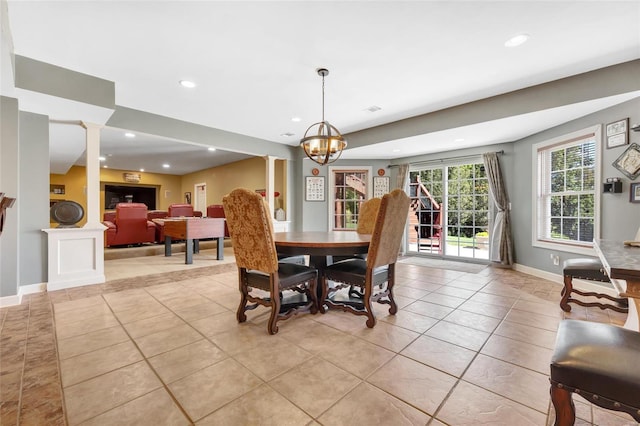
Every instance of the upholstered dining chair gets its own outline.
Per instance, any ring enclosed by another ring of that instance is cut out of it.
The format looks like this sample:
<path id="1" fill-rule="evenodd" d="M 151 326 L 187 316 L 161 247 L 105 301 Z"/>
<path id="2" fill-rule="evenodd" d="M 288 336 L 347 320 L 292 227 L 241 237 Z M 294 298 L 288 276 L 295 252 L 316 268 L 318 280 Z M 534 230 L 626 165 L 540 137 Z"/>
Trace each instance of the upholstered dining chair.
<path id="1" fill-rule="evenodd" d="M 317 270 L 304 265 L 293 263 L 279 263 L 273 236 L 273 227 L 268 209 L 262 197 L 254 191 L 238 187 L 222 199 L 238 271 L 241 298 L 237 313 L 238 322 L 246 322 L 246 311 L 254 309 L 260 305 L 270 307 L 271 313 L 267 325 L 268 334 L 276 334 L 278 330 L 277 322 L 304 312 L 317 313 L 317 295 L 316 290 Z M 283 308 L 284 294 L 288 290 L 307 295 L 305 301 Z M 265 293 L 259 294 L 255 289 L 261 290 Z"/>
<path id="2" fill-rule="evenodd" d="M 376 220 L 381 201 L 380 197 L 374 197 L 362 203 L 359 213 L 357 227 L 356 231 L 360 234 L 372 234 Z M 364 294 L 360 293 L 352 284 L 349 289 L 348 295 L 358 298 L 362 298 Z M 333 262 L 337 262 L 351 257 L 346 256 L 336 257 L 334 255 Z M 366 252 L 361 254 L 355 254 L 353 257 L 364 259 L 366 260 L 367 256 Z"/>
<path id="3" fill-rule="evenodd" d="M 377 215 L 381 202 L 381 198 L 375 197 L 366 201 L 361 205 L 358 218 L 357 228 L 357 232 L 361 234 L 372 234 L 376 220 Z"/>
<path id="4" fill-rule="evenodd" d="M 410 200 L 404 191 L 397 189 L 386 195 L 382 198 L 373 230 L 368 252 L 367 259 L 353 258 L 340 261 L 326 267 L 324 271 L 322 294 L 322 301 L 331 309 L 338 309 L 367 317 L 366 325 L 370 328 L 375 327 L 376 321 L 372 306 L 373 302 L 390 305 L 389 313 L 393 315 L 397 312 L 397 305 L 393 296 L 393 287 L 395 283 L 395 267 L 409 209 Z M 337 291 L 348 286 L 359 287 L 362 299 L 355 302 L 351 300 L 341 300 L 329 298 L 331 292 L 334 296 Z M 335 286 L 329 289 L 329 281 L 333 281 Z"/>

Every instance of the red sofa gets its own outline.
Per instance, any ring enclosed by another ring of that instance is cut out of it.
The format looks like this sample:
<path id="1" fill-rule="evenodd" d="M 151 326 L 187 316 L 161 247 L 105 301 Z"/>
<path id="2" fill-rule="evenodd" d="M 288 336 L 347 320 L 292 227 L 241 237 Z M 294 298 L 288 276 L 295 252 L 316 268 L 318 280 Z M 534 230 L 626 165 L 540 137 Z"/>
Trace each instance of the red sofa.
<path id="1" fill-rule="evenodd" d="M 141 203 L 117 203 L 113 221 L 104 221 L 103 223 L 107 228 L 105 231 L 105 246 L 113 246 L 152 243 L 156 241 L 156 225 L 152 222 L 148 220 L 146 204 Z"/>
<path id="2" fill-rule="evenodd" d="M 210 205 L 208 206 L 207 207 L 207 213 L 206 217 L 213 218 L 225 218 L 225 214 L 224 212 L 223 205 Z M 229 237 L 229 233 L 226 221 L 225 220 L 224 231 L 224 235 L 225 237 Z"/>

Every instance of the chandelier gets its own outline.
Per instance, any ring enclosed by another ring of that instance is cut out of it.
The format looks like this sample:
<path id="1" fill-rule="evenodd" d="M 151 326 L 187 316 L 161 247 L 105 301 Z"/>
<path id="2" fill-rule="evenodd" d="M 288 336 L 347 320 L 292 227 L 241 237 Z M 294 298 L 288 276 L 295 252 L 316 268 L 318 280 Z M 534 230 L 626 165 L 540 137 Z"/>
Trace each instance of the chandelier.
<path id="1" fill-rule="evenodd" d="M 325 165 L 336 161 L 340 156 L 344 148 L 347 146 L 347 142 L 338 130 L 338 129 L 325 120 L 324 115 L 324 77 L 330 73 L 326 68 L 320 68 L 316 71 L 322 78 L 322 121 L 311 125 L 306 131 L 303 138 L 301 140 L 300 145 L 304 150 L 306 155 L 312 160 L 321 165 Z"/>

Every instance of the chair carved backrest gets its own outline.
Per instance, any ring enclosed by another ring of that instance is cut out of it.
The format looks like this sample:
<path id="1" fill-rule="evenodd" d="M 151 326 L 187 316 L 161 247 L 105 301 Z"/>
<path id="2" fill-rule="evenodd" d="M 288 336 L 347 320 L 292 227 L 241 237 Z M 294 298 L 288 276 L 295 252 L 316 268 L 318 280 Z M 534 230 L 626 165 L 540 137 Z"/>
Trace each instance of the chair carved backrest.
<path id="1" fill-rule="evenodd" d="M 375 197 L 377 198 L 372 198 L 364 202 L 361 206 L 358 219 L 357 230 L 358 234 L 372 234 L 373 232 L 377 216 L 381 201 L 381 198 Z"/>
<path id="2" fill-rule="evenodd" d="M 271 219 L 266 203 L 260 195 L 254 191 L 242 188 L 236 188 L 223 198 L 223 204 L 233 248 L 237 267 L 252 270 L 257 270 L 267 273 L 275 273 L 278 269 L 278 262 Z"/>
<path id="3" fill-rule="evenodd" d="M 381 201 L 370 243 L 367 259 L 367 267 L 370 268 L 392 264 L 396 262 L 402 239 L 407 218 L 410 203 L 410 199 L 404 191 L 397 189 L 389 193 L 384 195 Z"/>

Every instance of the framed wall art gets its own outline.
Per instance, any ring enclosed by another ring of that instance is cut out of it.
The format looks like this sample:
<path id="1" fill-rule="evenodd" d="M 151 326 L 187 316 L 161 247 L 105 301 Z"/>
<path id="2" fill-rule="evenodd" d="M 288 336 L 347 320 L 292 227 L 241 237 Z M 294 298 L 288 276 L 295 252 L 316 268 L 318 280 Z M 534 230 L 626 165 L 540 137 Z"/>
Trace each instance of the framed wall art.
<path id="1" fill-rule="evenodd" d="M 325 201 L 325 176 L 306 176 L 305 195 L 305 201 Z"/>
<path id="2" fill-rule="evenodd" d="M 615 167 L 631 180 L 635 180 L 640 174 L 640 145 L 633 143 L 611 164 Z"/>
<path id="3" fill-rule="evenodd" d="M 640 183 L 631 183 L 630 186 L 630 202 L 633 203 L 640 203 Z"/>
<path id="4" fill-rule="evenodd" d="M 387 176 L 373 176 L 373 197 L 381 198 L 385 194 L 389 192 L 390 182 L 390 178 Z"/>
<path id="5" fill-rule="evenodd" d="M 629 118 L 626 118 L 606 125 L 606 140 L 607 148 L 612 148 L 625 145 L 629 143 Z"/>

